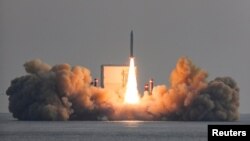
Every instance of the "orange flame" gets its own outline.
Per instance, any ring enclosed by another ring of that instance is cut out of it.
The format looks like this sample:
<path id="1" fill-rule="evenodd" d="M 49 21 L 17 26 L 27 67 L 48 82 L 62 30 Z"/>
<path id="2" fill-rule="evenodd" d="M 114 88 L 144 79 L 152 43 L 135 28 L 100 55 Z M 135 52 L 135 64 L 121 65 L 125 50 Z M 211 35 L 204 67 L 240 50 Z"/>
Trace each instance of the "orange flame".
<path id="1" fill-rule="evenodd" d="M 136 74 L 135 71 L 134 58 L 130 58 L 130 64 L 128 78 L 126 88 L 126 90 L 124 102 L 130 104 L 135 104 L 139 103 L 140 98 L 139 98 L 137 86 Z"/>

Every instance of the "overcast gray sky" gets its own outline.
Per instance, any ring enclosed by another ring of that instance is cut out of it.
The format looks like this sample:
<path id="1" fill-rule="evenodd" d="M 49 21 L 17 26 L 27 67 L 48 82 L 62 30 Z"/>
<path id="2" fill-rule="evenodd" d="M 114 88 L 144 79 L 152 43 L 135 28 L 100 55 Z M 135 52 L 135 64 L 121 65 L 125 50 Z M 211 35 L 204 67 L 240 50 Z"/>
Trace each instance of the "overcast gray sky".
<path id="1" fill-rule="evenodd" d="M 250 113 L 250 96 L 249 92 L 250 80 L 250 45 L 250 0 L 244 0 L 139 0 L 40 0 L 0 0 L 0 59 L 1 68 L 0 72 L 1 82 L 0 88 L 1 94 L 4 94 L 12 79 L 25 73 L 23 66 L 24 62 L 35 58 L 39 58 L 51 65 L 63 63 L 68 63 L 72 65 L 81 65 L 90 69 L 93 77 L 100 77 L 100 66 L 103 64 L 124 64 L 128 63 L 129 50 L 129 38 L 130 30 L 134 29 L 134 48 L 135 60 L 138 68 L 139 82 L 138 86 L 142 89 L 145 82 L 150 78 L 154 78 L 156 84 L 168 84 L 169 75 L 171 71 L 175 66 L 177 59 L 182 56 L 187 56 L 198 66 L 206 70 L 209 74 L 208 80 L 212 80 L 217 76 L 230 76 L 236 80 L 240 88 L 240 113 Z M 0 95 L 0 112 L 7 112 L 7 96 Z"/>

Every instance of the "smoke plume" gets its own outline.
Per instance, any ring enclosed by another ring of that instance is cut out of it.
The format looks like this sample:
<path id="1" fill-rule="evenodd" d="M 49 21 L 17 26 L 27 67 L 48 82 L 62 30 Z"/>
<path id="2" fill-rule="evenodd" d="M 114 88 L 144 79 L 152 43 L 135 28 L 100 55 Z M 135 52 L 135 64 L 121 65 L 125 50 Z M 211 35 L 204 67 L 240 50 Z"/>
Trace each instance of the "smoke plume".
<path id="1" fill-rule="evenodd" d="M 72 67 L 68 64 L 64 64 L 56 65 L 52 67 L 38 59 L 27 62 L 24 65 L 27 75 L 19 77 L 11 81 L 11 84 L 6 93 L 9 97 L 9 110 L 16 119 L 23 120 L 171 120 L 220 121 L 236 121 L 239 117 L 238 109 L 239 107 L 239 89 L 235 81 L 229 77 L 219 77 L 209 82 L 206 81 L 208 74 L 204 71 L 196 66 L 187 58 L 184 57 L 179 59 L 170 76 L 170 86 L 162 85 L 155 86 L 151 95 L 146 90 L 141 98 L 140 103 L 135 106 L 123 103 L 124 95 L 124 90 L 117 92 L 103 88 L 95 87 L 91 85 L 92 80 L 90 71 L 86 68 L 79 66 Z"/>

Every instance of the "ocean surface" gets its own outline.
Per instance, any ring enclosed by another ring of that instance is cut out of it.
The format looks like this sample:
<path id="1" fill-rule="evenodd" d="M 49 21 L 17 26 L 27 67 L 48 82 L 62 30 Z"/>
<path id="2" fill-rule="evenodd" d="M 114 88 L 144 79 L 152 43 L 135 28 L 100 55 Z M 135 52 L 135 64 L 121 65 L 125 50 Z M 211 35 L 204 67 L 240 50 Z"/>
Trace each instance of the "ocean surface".
<path id="1" fill-rule="evenodd" d="M 240 120 L 235 122 L 207 122 L 167 121 L 20 121 L 13 119 L 10 114 L 0 114 L 0 141 L 83 141 L 129 141 L 127 140 L 134 141 L 198 141 L 207 141 L 207 124 L 250 124 L 250 114 L 242 114 Z"/>

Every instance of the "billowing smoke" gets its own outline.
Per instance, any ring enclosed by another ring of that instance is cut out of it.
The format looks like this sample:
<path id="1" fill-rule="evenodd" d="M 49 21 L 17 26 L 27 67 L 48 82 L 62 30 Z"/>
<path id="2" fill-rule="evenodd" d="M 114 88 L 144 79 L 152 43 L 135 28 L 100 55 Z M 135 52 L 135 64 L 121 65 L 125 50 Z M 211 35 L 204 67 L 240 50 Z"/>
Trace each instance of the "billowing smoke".
<path id="1" fill-rule="evenodd" d="M 124 91 L 116 92 L 108 89 L 95 87 L 91 85 L 92 78 L 89 70 L 80 66 L 76 66 L 72 67 L 67 64 L 56 65 L 52 67 L 38 59 L 27 62 L 24 65 L 27 75 L 12 80 L 11 84 L 6 93 L 9 97 L 9 110 L 16 119 L 23 120 L 180 120 L 233 121 L 239 119 L 238 107 L 239 109 L 239 89 L 235 81 L 229 77 L 219 77 L 209 82 L 206 81 L 207 73 L 203 70 L 197 67 L 187 58 L 183 57 L 178 60 L 176 67 L 172 72 L 170 76 L 170 86 L 162 85 L 155 86 L 151 94 L 145 91 L 140 101 L 136 106 L 132 105 L 124 104 Z"/>

